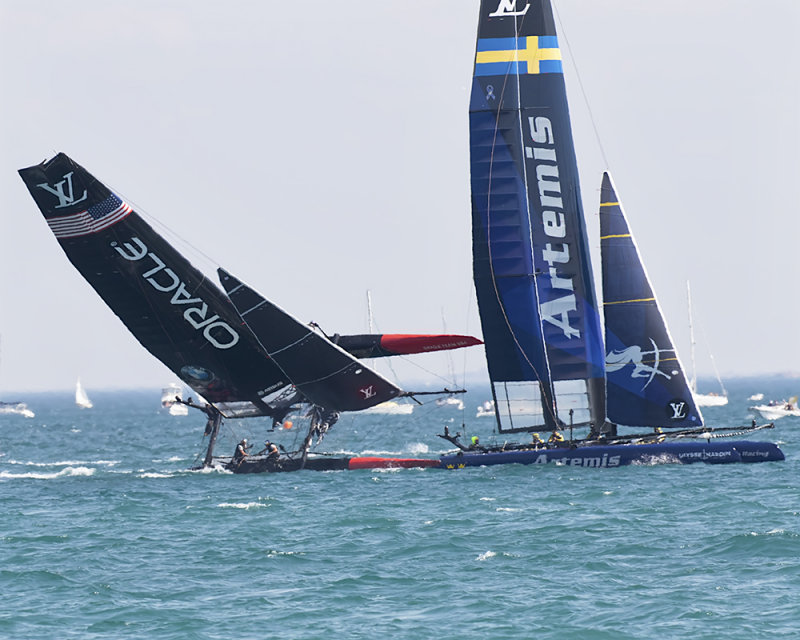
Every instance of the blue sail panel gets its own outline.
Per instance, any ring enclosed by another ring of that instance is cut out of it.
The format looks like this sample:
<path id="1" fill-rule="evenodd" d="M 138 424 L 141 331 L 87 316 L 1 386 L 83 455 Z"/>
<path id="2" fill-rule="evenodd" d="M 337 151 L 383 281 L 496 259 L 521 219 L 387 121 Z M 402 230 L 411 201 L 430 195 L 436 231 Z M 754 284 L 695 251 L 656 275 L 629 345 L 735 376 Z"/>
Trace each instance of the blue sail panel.
<path id="1" fill-rule="evenodd" d="M 610 176 L 606 172 L 602 181 L 600 212 L 603 289 L 606 335 L 607 414 L 610 420 L 622 425 L 664 427 L 697 427 L 703 424 L 701 415 L 695 404 L 682 366 L 651 286 Z"/>
<path id="2" fill-rule="evenodd" d="M 604 379 L 604 359 L 598 307 L 594 288 L 560 53 L 549 0 L 526 1 L 524 9 L 517 10 L 513 2 L 482 1 L 470 107 L 470 134 L 473 246 L 473 270 L 490 374 L 493 382 L 539 382 L 544 397 L 552 396 L 557 381 Z"/>

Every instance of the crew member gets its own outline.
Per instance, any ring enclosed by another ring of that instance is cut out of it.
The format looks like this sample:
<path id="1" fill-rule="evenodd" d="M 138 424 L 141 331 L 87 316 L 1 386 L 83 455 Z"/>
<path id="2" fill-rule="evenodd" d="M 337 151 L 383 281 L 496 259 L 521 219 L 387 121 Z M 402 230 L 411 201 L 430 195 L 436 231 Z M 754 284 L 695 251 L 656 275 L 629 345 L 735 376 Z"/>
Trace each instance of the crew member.
<path id="1" fill-rule="evenodd" d="M 469 446 L 469 450 L 475 450 L 480 449 L 479 437 L 477 436 L 472 436 L 471 441 L 471 445 Z"/>
<path id="2" fill-rule="evenodd" d="M 264 450 L 267 456 L 267 461 L 272 462 L 277 461 L 280 455 L 278 448 L 275 444 L 269 441 L 266 441 Z"/>
<path id="3" fill-rule="evenodd" d="M 552 444 L 556 444 L 563 443 L 564 439 L 562 435 L 558 430 L 554 430 L 548 439 L 548 443 Z"/>
<path id="4" fill-rule="evenodd" d="M 532 433 L 532 444 L 536 447 L 537 447 L 541 445 L 545 443 L 544 442 L 541 438 L 539 434 L 540 433 Z"/>
<path id="5" fill-rule="evenodd" d="M 232 463 L 237 466 L 248 456 L 247 449 L 248 449 L 247 440 L 243 438 L 238 444 L 232 459 Z"/>

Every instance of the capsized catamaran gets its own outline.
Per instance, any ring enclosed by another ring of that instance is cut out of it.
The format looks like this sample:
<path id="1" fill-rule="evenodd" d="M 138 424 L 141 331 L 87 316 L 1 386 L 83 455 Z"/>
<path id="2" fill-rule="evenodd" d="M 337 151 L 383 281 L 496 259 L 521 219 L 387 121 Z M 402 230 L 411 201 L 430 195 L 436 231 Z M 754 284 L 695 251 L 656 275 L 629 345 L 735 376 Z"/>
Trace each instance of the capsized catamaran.
<path id="1" fill-rule="evenodd" d="M 642 462 L 749 462 L 784 459 L 776 444 L 722 438 L 773 425 L 713 429 L 704 427 L 609 176 L 604 175 L 600 207 L 605 333 L 604 343 L 594 286 L 557 33 L 549 0 L 482 0 L 470 108 L 470 137 L 474 279 L 483 331 L 498 433 L 534 432 L 531 443 L 465 447 L 447 432 L 443 437 L 459 446 L 459 452 L 441 458 L 446 468 L 511 463 L 548 463 L 606 467 Z M 638 429 L 630 435 L 619 435 L 618 424 Z M 542 442 L 539 431 L 552 434 L 549 443 Z M 574 430 L 584 427 L 588 432 L 577 438 Z"/>
<path id="2" fill-rule="evenodd" d="M 359 359 L 451 349 L 481 344 L 475 337 L 458 335 L 374 334 L 328 336 L 299 322 L 220 269 L 230 299 L 136 213 L 132 207 L 64 153 L 19 172 L 49 226 L 71 262 L 143 346 L 205 401 L 200 404 L 186 400 L 183 404 L 206 412 L 208 445 L 202 464 L 206 466 L 230 462 L 230 457 L 214 457 L 214 448 L 223 418 L 270 417 L 275 427 L 292 411 L 309 405 L 313 416 L 309 433 L 299 452 L 288 452 L 285 464 L 275 465 L 264 456 L 248 456 L 248 464 L 236 465 L 233 471 L 244 472 L 306 468 L 336 468 L 340 465 L 404 466 L 404 462 L 338 460 L 325 457 L 316 462 L 309 454 L 313 436 L 319 440 L 340 411 L 357 411 L 396 397 L 411 395 L 371 371 Z"/>

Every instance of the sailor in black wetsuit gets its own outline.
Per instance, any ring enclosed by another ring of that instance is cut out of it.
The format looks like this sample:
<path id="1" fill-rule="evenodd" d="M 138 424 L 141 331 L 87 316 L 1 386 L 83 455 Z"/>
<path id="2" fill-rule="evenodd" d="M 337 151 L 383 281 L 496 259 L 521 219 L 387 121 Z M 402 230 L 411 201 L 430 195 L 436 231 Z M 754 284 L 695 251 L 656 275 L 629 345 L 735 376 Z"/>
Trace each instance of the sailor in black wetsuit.
<path id="1" fill-rule="evenodd" d="M 239 442 L 237 446 L 234 454 L 231 461 L 230 466 L 236 469 L 248 455 L 247 451 L 248 447 L 246 438 Z"/>

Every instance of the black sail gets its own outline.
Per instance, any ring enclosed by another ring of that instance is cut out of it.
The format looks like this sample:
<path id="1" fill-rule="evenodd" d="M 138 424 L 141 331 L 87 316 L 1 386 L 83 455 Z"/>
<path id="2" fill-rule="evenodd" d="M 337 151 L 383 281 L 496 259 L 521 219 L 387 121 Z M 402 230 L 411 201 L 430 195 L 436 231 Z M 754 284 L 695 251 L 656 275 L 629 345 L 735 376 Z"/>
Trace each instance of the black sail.
<path id="1" fill-rule="evenodd" d="M 356 411 L 368 408 L 397 396 L 402 391 L 377 373 L 365 366 L 344 350 L 296 319 L 224 270 L 219 269 L 218 273 L 222 284 L 244 323 L 250 328 L 264 350 L 309 402 L 329 410 L 340 411 Z"/>
<path id="2" fill-rule="evenodd" d="M 263 399 L 290 383 L 285 375 L 267 356 L 247 329 L 241 326 L 237 313 L 220 289 L 191 264 L 118 196 L 65 154 L 59 153 L 52 160 L 18 171 L 69 260 L 144 347 L 194 390 L 212 403 L 244 403 L 220 406 L 227 415 L 269 415 L 270 409 Z"/>

